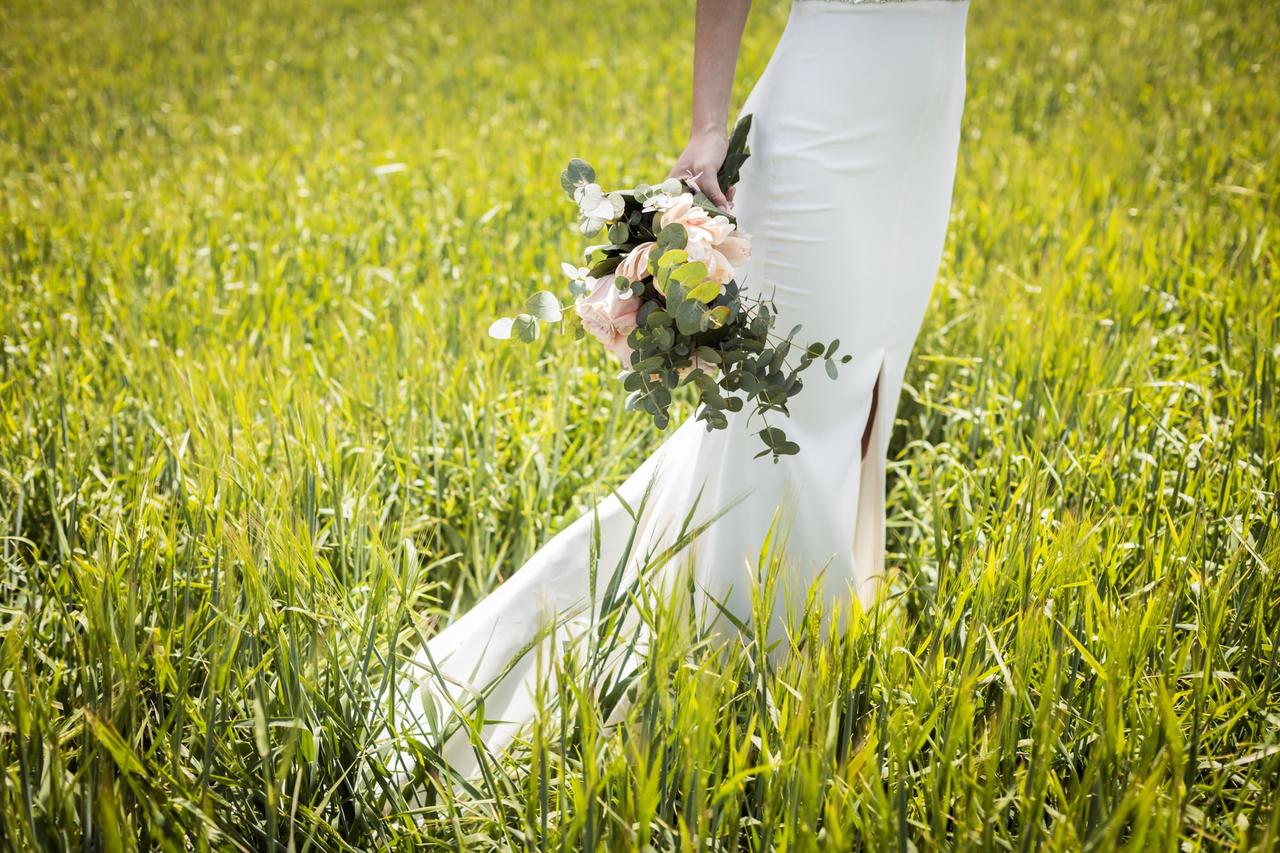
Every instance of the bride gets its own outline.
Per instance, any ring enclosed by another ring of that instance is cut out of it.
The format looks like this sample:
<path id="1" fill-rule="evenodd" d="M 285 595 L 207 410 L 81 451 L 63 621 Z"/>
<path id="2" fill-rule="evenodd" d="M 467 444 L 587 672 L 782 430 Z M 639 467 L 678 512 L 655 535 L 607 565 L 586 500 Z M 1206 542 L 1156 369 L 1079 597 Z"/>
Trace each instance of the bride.
<path id="1" fill-rule="evenodd" d="M 671 175 L 690 179 L 721 209 L 731 209 L 753 243 L 752 256 L 736 277 L 745 290 L 773 294 L 779 329 L 801 324 L 807 340 L 841 340 L 841 351 L 853 355 L 834 380 L 816 377 L 791 403 L 785 430 L 802 450 L 775 463 L 757 458 L 759 423 L 748 424 L 745 410 L 725 429 L 709 432 L 690 416 L 609 496 L 557 534 L 504 582 L 425 644 L 396 684 L 393 718 L 397 731 L 424 744 L 464 779 L 479 772 L 478 752 L 463 726 L 442 735 L 451 715 L 474 708 L 476 696 L 485 695 L 480 741 L 491 753 L 503 750 L 533 715 L 541 665 L 537 647 L 555 634 L 582 633 L 583 617 L 562 621 L 563 616 L 591 608 L 593 567 L 626 566 L 629 580 L 648 557 L 678 545 L 702 594 L 718 602 L 713 629 L 751 619 L 751 578 L 772 525 L 786 527 L 784 588 L 776 593 L 791 602 L 814 584 L 827 608 L 875 602 L 884 568 L 885 460 L 907 362 L 933 287 L 948 222 L 965 86 L 965 28 L 969 0 L 794 0 L 784 32 L 741 112 L 753 115 L 749 158 L 727 199 L 715 179 L 724 156 L 731 85 L 750 0 L 697 0 L 692 131 Z M 391 768 L 406 776 L 415 759 L 408 751 L 398 752 Z M 776 608 L 767 639 L 783 639 L 783 609 Z M 685 536 L 690 518 L 706 527 L 689 542 Z"/>

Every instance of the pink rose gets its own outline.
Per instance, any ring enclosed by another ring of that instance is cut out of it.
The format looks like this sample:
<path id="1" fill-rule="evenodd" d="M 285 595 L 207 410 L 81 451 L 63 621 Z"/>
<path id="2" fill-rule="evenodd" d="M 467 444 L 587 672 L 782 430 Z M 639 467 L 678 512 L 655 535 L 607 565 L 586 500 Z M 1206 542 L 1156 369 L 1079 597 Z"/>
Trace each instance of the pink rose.
<path id="1" fill-rule="evenodd" d="M 669 204 L 665 206 L 659 219 L 660 225 L 664 227 L 675 222 L 683 223 L 696 211 L 702 211 L 693 204 L 693 195 L 687 192 L 673 198 Z"/>
<path id="2" fill-rule="evenodd" d="M 630 368 L 631 364 L 631 357 L 633 350 L 626 340 L 626 335 L 620 337 L 612 344 L 606 344 L 605 346 L 608 351 L 621 362 L 624 367 Z"/>
<path id="3" fill-rule="evenodd" d="M 633 295 L 623 297 L 615 285 L 616 275 L 610 274 L 598 279 L 595 288 L 589 295 L 579 298 L 575 303 L 575 310 L 582 322 L 584 329 L 603 344 L 616 357 L 625 365 L 629 367 L 631 348 L 626 341 L 627 335 L 637 327 L 636 314 L 640 306 L 640 299 Z"/>
<path id="4" fill-rule="evenodd" d="M 726 217 L 718 215 L 709 218 L 695 226 L 696 230 L 695 239 L 703 239 L 715 244 L 719 244 L 735 233 L 735 227 Z"/>
<path id="5" fill-rule="evenodd" d="M 715 246 L 707 242 L 699 240 L 690 240 L 686 246 L 686 250 L 690 261 L 700 261 L 706 265 L 708 277 L 713 279 L 725 285 L 734 278 L 734 269 L 722 252 Z"/>
<path id="6" fill-rule="evenodd" d="M 750 256 L 750 239 L 724 216 L 711 214 L 694 203 L 692 194 L 686 193 L 674 199 L 660 216 L 660 225 L 664 227 L 673 223 L 679 223 L 685 227 L 688 237 L 687 251 L 691 260 L 700 260 L 708 266 L 709 276 L 724 284 L 734 278 L 736 268 L 744 264 Z"/>
<path id="7" fill-rule="evenodd" d="M 741 232 L 734 228 L 729 234 L 715 244 L 717 248 L 730 264 L 736 268 L 743 266 L 751 254 L 751 245 L 748 237 Z"/>
<path id="8" fill-rule="evenodd" d="M 679 223 L 685 227 L 690 240 L 697 240 L 717 244 L 734 232 L 735 227 L 725 216 L 712 214 L 694 203 L 692 195 L 687 193 L 677 198 L 660 216 L 660 225 L 664 227 L 673 223 Z"/>
<path id="9" fill-rule="evenodd" d="M 616 274 L 622 276 L 632 282 L 640 281 L 649 276 L 648 263 L 650 253 L 656 246 L 656 242 L 650 241 L 638 245 L 626 256 L 616 270 Z"/>
<path id="10" fill-rule="evenodd" d="M 704 209 L 694 204 L 693 195 L 688 192 L 679 196 L 664 210 L 659 219 L 660 226 L 665 227 L 676 222 L 682 225 L 688 230 L 702 227 L 712 218 Z"/>

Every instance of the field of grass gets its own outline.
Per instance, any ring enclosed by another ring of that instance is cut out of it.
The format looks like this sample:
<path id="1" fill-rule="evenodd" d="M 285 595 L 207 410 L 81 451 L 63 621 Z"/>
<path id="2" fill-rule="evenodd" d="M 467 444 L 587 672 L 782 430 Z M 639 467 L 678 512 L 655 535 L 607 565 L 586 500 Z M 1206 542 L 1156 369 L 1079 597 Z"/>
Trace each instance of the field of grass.
<path id="1" fill-rule="evenodd" d="M 434 780 L 416 811 L 389 789 L 371 751 L 373 704 L 392 659 L 466 607 L 629 472 L 661 439 L 628 413 L 598 349 L 551 334 L 529 349 L 496 345 L 484 329 L 539 283 L 561 285 L 559 262 L 581 246 L 556 179 L 569 156 L 587 156 L 610 184 L 662 176 L 682 145 L 687 113 L 692 3 L 298 0 L 13 2 L 0 6 L 0 840 L 7 849 L 831 849 L 1275 849 L 1280 843 L 1280 247 L 1279 15 L 1267 1 L 972 0 L 966 118 L 948 250 L 908 380 L 892 446 L 890 548 L 900 618 L 811 643 L 776 670 L 751 646 L 722 662 L 670 635 L 656 651 L 626 726 L 607 734 L 587 700 L 465 798 Z M 786 3 L 759 1 L 750 20 L 735 99 L 744 98 L 785 22 Z"/>

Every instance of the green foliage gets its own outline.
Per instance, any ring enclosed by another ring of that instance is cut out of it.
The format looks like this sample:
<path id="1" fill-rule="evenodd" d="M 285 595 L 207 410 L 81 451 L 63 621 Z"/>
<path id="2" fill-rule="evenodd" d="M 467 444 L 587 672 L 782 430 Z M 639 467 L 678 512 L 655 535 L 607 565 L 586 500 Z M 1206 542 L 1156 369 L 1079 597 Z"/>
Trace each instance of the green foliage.
<path id="1" fill-rule="evenodd" d="M 583 160 L 574 157 L 561 175 L 561 185 L 565 192 L 571 199 L 575 199 L 575 193 L 578 188 L 595 182 L 596 176 L 593 168 Z"/>
<path id="2" fill-rule="evenodd" d="M 785 665 L 767 658 L 768 637 L 715 656 L 670 617 L 642 677 L 625 683 L 601 677 L 586 652 L 559 678 L 567 723 L 543 728 L 468 795 L 428 773 L 416 805 L 389 791 L 375 758 L 376 698 L 402 655 L 496 584 L 644 459 L 662 438 L 622 409 L 626 394 L 592 348 L 543 334 L 531 347 L 495 346 L 484 331 L 493 314 L 565 281 L 556 266 L 580 245 L 552 176 L 578 151 L 625 183 L 666 172 L 685 139 L 692 20 L 687 4 L 459 3 L 275 2 L 71 4 L 35 1 L 0 9 L 0 817 L 0 847 L 12 850 L 120 849 L 277 850 L 741 849 L 1274 850 L 1280 837 L 1280 572 L 1277 226 L 1280 26 L 1271 3 L 1111 0 L 971 3 L 967 107 L 949 239 L 933 300 L 908 370 L 890 452 L 888 558 L 895 618 L 855 618 L 835 637 L 806 622 Z M 741 57 L 739 99 L 762 71 L 789 4 L 755 2 Z M 707 376 L 696 370 L 672 395 L 671 420 L 687 417 Z M 634 692 L 618 728 L 602 725 L 623 687 Z M 617 646 L 606 618 L 597 654 Z"/>
<path id="3" fill-rule="evenodd" d="M 562 310 L 558 298 L 549 291 L 538 291 L 530 296 L 526 304 L 527 313 L 536 319 L 554 323 L 562 318 Z"/>
<path id="4" fill-rule="evenodd" d="M 726 191 L 737 183 L 740 177 L 740 169 L 749 157 L 750 151 L 747 140 L 751 125 L 752 119 L 751 115 L 744 115 L 737 122 L 730 135 L 727 147 L 725 159 L 717 173 L 718 185 L 722 191 Z"/>
<path id="5" fill-rule="evenodd" d="M 687 193 L 712 215 L 729 217 L 688 184 L 671 178 L 656 186 L 641 184 L 633 189 L 606 193 L 595 181 L 595 169 L 577 157 L 561 173 L 561 185 L 580 207 L 582 233 L 593 233 L 606 226 L 611 244 L 591 247 L 585 253 L 593 261 L 589 277 L 612 274 L 627 254 L 648 243 L 648 273 L 635 283 L 619 276 L 612 281 L 623 297 L 640 299 L 636 328 L 626 338 L 632 350 L 620 378 L 627 394 L 624 409 L 648 413 L 658 430 L 668 427 L 676 388 L 692 384 L 699 407 L 696 418 L 704 422 L 708 431 L 729 426 L 728 414 L 750 406 L 749 416 L 759 416 L 767 424 L 758 433 L 767 448 L 756 456 L 770 455 L 774 463 L 801 450 L 779 427 L 768 425 L 768 413 L 789 414 L 786 403 L 804 388 L 798 375 L 820 357 L 830 378 L 838 378 L 835 356 L 838 342 L 810 344 L 794 366 L 786 360 L 799 325 L 783 340 L 771 334 L 774 323 L 772 303 L 764 297 L 741 299 L 736 282 L 712 278 L 706 262 L 690 259 L 690 233 L 679 221 L 663 225 L 661 197 Z M 532 342 L 538 338 L 537 320 L 560 321 L 560 304 L 551 292 L 540 291 L 527 299 L 528 312 L 512 319 L 500 318 L 489 326 L 490 337 Z M 746 140 L 752 117 L 741 117 L 732 133 L 720 179 L 723 190 L 733 186 L 749 153 Z M 580 297 L 597 284 L 566 262 L 561 266 L 571 279 L 571 293 Z M 719 381 L 711 380 L 709 372 L 719 372 Z"/>

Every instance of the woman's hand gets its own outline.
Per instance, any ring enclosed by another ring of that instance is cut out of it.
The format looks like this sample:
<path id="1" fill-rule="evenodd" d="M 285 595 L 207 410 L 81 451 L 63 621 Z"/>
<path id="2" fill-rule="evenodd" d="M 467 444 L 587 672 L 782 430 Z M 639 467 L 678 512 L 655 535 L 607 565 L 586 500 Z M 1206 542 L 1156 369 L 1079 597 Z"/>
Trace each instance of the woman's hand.
<path id="1" fill-rule="evenodd" d="M 668 176 L 688 181 L 702 191 L 715 206 L 727 212 L 731 210 L 733 191 L 732 186 L 727 196 L 721 191 L 717 179 L 717 173 L 725 159 L 728 143 L 726 133 L 710 131 L 693 135 Z"/>
<path id="2" fill-rule="evenodd" d="M 725 130 L 735 66 L 741 38 L 750 6 L 750 0 L 698 0 L 696 9 L 692 117 L 692 130 L 689 141 L 669 177 L 687 179 L 704 193 L 710 202 L 727 213 L 731 210 L 733 187 L 726 196 L 718 185 L 717 174 L 726 156 L 728 141 Z"/>

